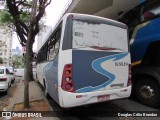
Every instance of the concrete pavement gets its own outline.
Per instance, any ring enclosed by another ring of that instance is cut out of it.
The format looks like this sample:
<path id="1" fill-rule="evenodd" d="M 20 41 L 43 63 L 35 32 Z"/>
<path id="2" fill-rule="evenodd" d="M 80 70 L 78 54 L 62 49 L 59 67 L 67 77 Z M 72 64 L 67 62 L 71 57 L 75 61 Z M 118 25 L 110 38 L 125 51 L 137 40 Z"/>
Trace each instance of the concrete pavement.
<path id="1" fill-rule="evenodd" d="M 32 101 L 45 100 L 47 103 L 47 100 L 44 95 L 43 92 L 38 84 L 39 83 L 37 83 L 34 81 L 30 82 L 29 83 L 29 101 L 32 102 Z M 15 104 L 23 103 L 24 97 L 24 82 L 22 79 L 18 86 L 13 97 L 13 99 L 10 103 L 10 110 L 12 110 Z M 49 109 L 52 110 L 52 108 Z"/>
<path id="2" fill-rule="evenodd" d="M 31 105 L 31 102 L 38 102 L 39 106 L 41 103 L 38 101 L 44 101 L 45 103 L 46 105 L 47 103 L 47 108 L 48 108 L 50 109 L 45 110 L 46 108 L 45 106 L 43 109 L 38 110 L 36 109 L 38 111 L 44 111 L 42 110 L 47 111 L 53 111 L 52 107 L 49 105 L 48 101 L 44 95 L 42 90 L 37 82 L 33 81 L 31 82 L 29 82 L 29 100 Z M 16 89 L 12 99 L 10 102 L 8 109 L 5 111 L 13 111 L 13 109 L 14 109 L 16 105 L 21 104 L 23 103 L 24 97 L 24 82 L 23 78 L 22 78 Z M 56 117 L 51 117 L 35 118 L 27 118 L 27 120 L 37 119 L 38 120 L 55 120 L 59 119 L 55 116 Z M 34 109 L 30 109 L 33 111 L 34 111 Z M 36 106 L 34 107 L 36 108 Z"/>

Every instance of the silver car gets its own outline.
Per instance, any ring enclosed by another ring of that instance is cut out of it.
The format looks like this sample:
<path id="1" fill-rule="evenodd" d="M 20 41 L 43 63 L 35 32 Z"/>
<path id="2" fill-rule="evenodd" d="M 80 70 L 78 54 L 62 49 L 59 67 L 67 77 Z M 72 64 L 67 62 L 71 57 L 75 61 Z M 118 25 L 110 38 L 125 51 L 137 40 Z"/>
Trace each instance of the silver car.
<path id="1" fill-rule="evenodd" d="M 6 92 L 6 94 L 8 89 L 11 85 L 12 79 L 12 76 L 7 68 L 3 66 L 0 66 L 0 92 L 3 91 L 1 92 Z"/>
<path id="2" fill-rule="evenodd" d="M 7 68 L 9 71 L 11 76 L 12 82 L 12 84 L 15 80 L 15 71 L 13 67 L 7 67 Z"/>

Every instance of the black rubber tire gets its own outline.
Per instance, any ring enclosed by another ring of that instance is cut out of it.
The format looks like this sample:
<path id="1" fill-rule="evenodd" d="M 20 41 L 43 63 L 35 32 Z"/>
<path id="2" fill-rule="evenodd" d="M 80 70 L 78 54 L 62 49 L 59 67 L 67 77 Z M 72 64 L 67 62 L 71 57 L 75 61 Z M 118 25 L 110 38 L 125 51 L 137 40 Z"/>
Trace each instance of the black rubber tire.
<path id="1" fill-rule="evenodd" d="M 4 91 L 3 94 L 6 95 L 7 95 L 7 91 Z"/>
<path id="2" fill-rule="evenodd" d="M 44 94 L 47 99 L 50 99 L 50 97 L 48 93 L 45 81 L 44 82 Z"/>
<path id="3" fill-rule="evenodd" d="M 136 91 L 134 91 L 136 99 L 141 103 L 146 105 L 152 107 L 156 108 L 160 106 L 160 87 L 158 83 L 158 81 L 157 83 L 154 79 L 146 77 L 141 77 L 143 78 L 138 78 L 139 80 L 138 79 L 134 87 L 134 89 Z M 141 95 L 140 91 L 141 89 L 144 85 L 149 86 L 150 86 L 151 90 L 152 88 L 154 92 L 154 96 L 150 99 L 146 99 Z"/>

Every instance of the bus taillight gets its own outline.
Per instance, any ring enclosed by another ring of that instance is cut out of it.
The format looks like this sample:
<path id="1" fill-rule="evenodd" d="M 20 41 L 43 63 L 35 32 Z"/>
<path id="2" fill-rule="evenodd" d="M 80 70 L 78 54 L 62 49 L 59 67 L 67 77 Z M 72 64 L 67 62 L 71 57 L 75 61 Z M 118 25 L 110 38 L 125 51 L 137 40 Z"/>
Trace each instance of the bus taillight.
<path id="1" fill-rule="evenodd" d="M 74 16 L 72 14 L 68 16 L 70 19 L 73 19 Z"/>
<path id="2" fill-rule="evenodd" d="M 66 64 L 64 67 L 62 79 L 62 83 L 61 86 L 63 90 L 70 92 L 75 92 L 74 86 L 72 78 L 72 64 Z"/>
<path id="3" fill-rule="evenodd" d="M 129 64 L 129 67 L 128 71 L 129 73 L 127 86 L 130 86 L 132 84 L 131 77 L 131 64 Z"/>

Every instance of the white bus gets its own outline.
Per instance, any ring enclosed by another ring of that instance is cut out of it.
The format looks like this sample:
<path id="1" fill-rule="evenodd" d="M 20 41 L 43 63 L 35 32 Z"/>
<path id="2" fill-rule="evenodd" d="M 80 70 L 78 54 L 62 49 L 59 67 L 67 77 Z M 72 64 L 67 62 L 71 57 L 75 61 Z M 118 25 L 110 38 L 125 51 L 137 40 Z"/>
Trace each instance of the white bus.
<path id="1" fill-rule="evenodd" d="M 66 108 L 89 104 L 94 103 L 102 102 L 116 99 L 125 98 L 129 97 L 131 93 L 131 86 L 130 55 L 128 41 L 128 30 L 126 25 L 122 23 L 112 20 L 100 17 L 89 15 L 71 13 L 67 13 L 62 19 L 53 32 L 48 38 L 45 43 L 41 48 L 38 53 L 37 60 L 37 76 L 39 81 L 45 89 L 45 94 L 50 96 L 62 107 Z"/>

